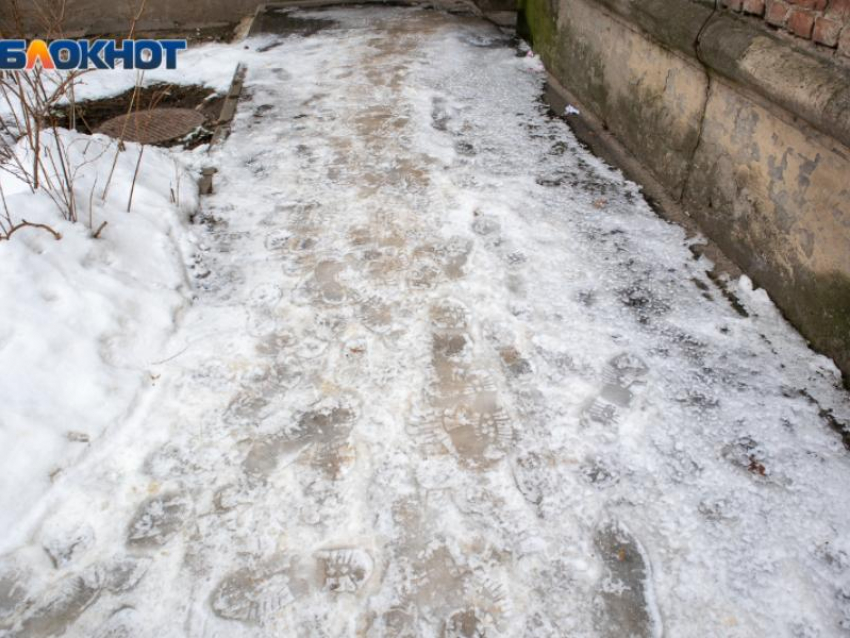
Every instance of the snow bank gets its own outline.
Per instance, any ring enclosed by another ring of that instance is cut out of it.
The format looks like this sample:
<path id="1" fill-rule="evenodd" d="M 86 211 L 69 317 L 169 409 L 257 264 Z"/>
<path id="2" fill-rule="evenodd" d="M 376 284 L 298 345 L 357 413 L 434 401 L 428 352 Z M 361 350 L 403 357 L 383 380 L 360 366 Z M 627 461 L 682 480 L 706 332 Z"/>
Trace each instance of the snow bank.
<path id="1" fill-rule="evenodd" d="M 26 527 L 26 517 L 37 515 L 37 503 L 56 479 L 84 454 L 90 443 L 123 421 L 141 388 L 153 382 L 147 367 L 159 357 L 187 301 L 184 252 L 191 239 L 187 225 L 188 213 L 198 207 L 194 178 L 164 150 L 145 147 L 129 214 L 127 210 L 129 194 L 141 147 L 131 143 L 120 153 L 105 201 L 101 197 L 117 148 L 108 138 L 61 131 L 72 164 L 78 167 L 75 185 L 80 223 L 65 222 L 48 196 L 41 191 L 31 192 L 24 183 L 3 172 L 0 179 L 12 220 L 48 224 L 63 236 L 59 241 L 43 229 L 22 228 L 0 244 L 0 369 L 3 405 L 0 415 L 0 466 L 4 469 L 0 494 L 0 534 L 9 540 Z M 107 221 L 98 240 L 91 232 Z M 47 145 L 56 143 L 48 132 L 42 142 Z"/>

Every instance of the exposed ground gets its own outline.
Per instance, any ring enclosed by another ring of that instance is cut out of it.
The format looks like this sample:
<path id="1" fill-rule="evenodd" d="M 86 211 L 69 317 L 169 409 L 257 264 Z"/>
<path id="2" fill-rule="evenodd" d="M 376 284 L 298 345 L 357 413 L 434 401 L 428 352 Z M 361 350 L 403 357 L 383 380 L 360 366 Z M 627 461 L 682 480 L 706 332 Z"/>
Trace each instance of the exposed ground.
<path id="1" fill-rule="evenodd" d="M 580 148 L 563 122 L 550 119 L 538 98 L 545 78 L 536 59 L 518 55 L 508 36 L 482 21 L 417 9 L 367 8 L 317 12 L 303 17 L 332 21 L 314 34 L 255 41 L 244 99 L 230 139 L 213 155 L 221 171 L 199 217 L 201 244 L 190 270 L 196 298 L 169 350 L 150 367 L 150 386 L 127 422 L 115 423 L 6 536 L 21 539 L 3 559 L 0 590 L 0 636 L 332 636 L 407 637 L 842 636 L 850 630 L 850 458 L 838 432 L 848 418 L 848 402 L 833 363 L 809 351 L 762 292 L 732 281 L 736 308 L 706 274 L 711 264 L 692 255 L 682 230 L 655 217 L 637 188 Z M 242 43 L 218 53 L 232 62 Z"/>

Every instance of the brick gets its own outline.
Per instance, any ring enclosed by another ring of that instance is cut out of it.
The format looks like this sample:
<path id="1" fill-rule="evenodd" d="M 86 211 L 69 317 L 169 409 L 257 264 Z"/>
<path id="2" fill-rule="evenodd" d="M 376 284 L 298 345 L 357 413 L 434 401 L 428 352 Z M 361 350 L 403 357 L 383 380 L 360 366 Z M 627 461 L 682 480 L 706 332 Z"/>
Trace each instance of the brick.
<path id="1" fill-rule="evenodd" d="M 770 0 L 767 6 L 766 19 L 769 24 L 780 27 L 785 27 L 790 10 L 789 5 L 782 0 Z"/>
<path id="2" fill-rule="evenodd" d="M 846 56 L 850 57 L 850 25 L 847 25 L 843 30 L 839 38 L 838 47 L 839 52 L 840 52 Z"/>
<path id="3" fill-rule="evenodd" d="M 763 16 L 765 12 L 765 0 L 743 0 L 743 11 L 748 14 L 759 16 Z"/>
<path id="4" fill-rule="evenodd" d="M 837 47 L 839 36 L 842 29 L 842 24 L 838 21 L 823 17 L 816 17 L 813 31 L 812 38 L 816 43 L 830 47 Z"/>
<path id="5" fill-rule="evenodd" d="M 801 9 L 793 8 L 787 21 L 786 28 L 791 32 L 799 37 L 809 39 L 811 38 L 814 25 L 814 16 L 811 12 Z"/>
<path id="6" fill-rule="evenodd" d="M 788 0 L 793 4 L 798 7 L 805 9 L 817 11 L 822 11 L 826 8 L 827 0 Z"/>
<path id="7" fill-rule="evenodd" d="M 826 12 L 829 17 L 841 19 L 850 19 L 850 0 L 831 0 L 827 8 Z"/>

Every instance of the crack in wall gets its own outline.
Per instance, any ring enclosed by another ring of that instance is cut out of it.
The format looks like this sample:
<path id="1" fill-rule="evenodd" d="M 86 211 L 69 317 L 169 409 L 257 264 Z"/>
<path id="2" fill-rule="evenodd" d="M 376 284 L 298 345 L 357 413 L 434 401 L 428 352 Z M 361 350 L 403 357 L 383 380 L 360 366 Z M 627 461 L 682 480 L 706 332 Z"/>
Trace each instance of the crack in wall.
<path id="1" fill-rule="evenodd" d="M 696 59 L 702 67 L 706 78 L 705 96 L 702 105 L 697 128 L 697 139 L 692 151 L 689 153 L 687 173 L 680 191 L 674 195 L 676 203 L 682 203 L 686 193 L 689 189 L 695 166 L 695 159 L 702 143 L 706 113 L 713 86 L 712 76 L 708 66 L 701 57 L 701 40 L 708 25 L 717 14 L 720 9 L 719 0 L 715 0 L 714 9 L 701 26 L 694 41 L 694 48 Z"/>

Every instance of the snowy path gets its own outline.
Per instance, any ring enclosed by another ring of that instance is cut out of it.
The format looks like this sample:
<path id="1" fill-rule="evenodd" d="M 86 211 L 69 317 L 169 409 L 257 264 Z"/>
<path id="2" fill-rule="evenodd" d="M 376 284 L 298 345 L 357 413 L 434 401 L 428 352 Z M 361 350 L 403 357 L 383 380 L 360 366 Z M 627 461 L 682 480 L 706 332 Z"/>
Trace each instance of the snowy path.
<path id="1" fill-rule="evenodd" d="M 517 56 L 504 35 L 482 22 L 410 8 L 316 12 L 336 24 L 311 36 L 283 39 L 252 64 L 233 136 L 216 154 L 218 192 L 203 204 L 205 249 L 194 266 L 197 301 L 135 418 L 109 431 L 50 493 L 28 543 L 5 556 L 0 566 L 0 635 L 124 637 L 408 637 L 841 636 L 850 633 L 850 456 L 828 421 L 848 418 L 848 404 L 831 363 L 807 350 L 762 293 L 734 284 L 749 316 L 736 312 L 689 252 L 682 230 L 656 218 L 633 186 L 581 149 L 562 122 L 549 120 L 537 99 L 543 79 L 536 61 Z"/>

